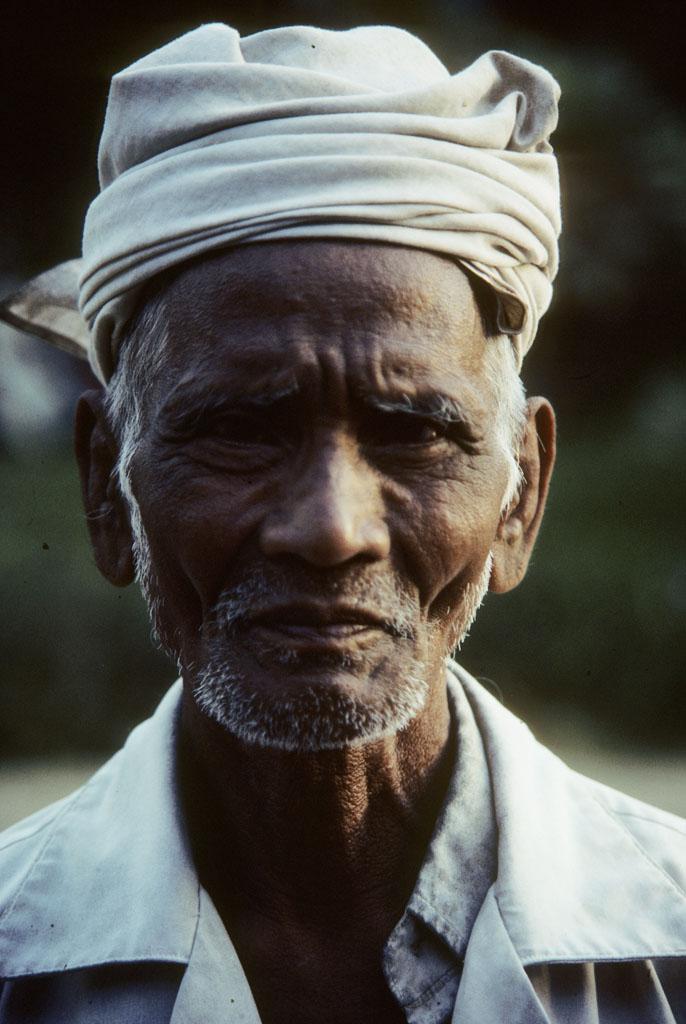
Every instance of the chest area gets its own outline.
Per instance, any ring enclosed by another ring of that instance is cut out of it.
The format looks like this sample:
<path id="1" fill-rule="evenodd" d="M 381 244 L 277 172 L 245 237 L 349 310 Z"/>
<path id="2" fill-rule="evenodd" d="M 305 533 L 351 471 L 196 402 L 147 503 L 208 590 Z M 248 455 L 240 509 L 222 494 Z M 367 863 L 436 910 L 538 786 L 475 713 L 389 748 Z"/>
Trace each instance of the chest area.
<path id="1" fill-rule="evenodd" d="M 337 976 L 333 978 L 323 964 L 321 972 L 306 979 L 301 976 L 288 982 L 281 978 L 263 978 L 253 981 L 251 988 L 262 1024 L 291 1024 L 296 1020 L 301 1024 L 320 1024 L 323 1020 L 330 1024 L 407 1024 L 407 1017 L 382 979 L 348 979 L 347 983 Z"/>
<path id="2" fill-rule="evenodd" d="M 389 988 L 382 970 L 382 950 L 360 936 L 357 943 L 329 941 L 318 941 L 309 935 L 293 936 L 285 943 L 262 942 L 248 946 L 239 942 L 236 946 L 244 973 L 257 1007 L 261 1024 L 291 1024 L 295 1019 L 300 1024 L 380 1024 L 407 1024 L 406 1015 Z"/>

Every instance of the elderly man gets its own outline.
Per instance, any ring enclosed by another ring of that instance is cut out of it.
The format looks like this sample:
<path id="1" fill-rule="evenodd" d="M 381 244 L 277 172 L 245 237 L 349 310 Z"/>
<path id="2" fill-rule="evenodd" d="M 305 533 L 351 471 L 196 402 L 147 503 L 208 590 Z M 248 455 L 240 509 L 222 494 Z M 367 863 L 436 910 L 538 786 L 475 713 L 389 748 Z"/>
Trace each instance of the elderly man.
<path id="1" fill-rule="evenodd" d="M 87 339 L 54 274 L 10 303 L 11 317 L 85 342 L 104 389 L 81 397 L 75 440 L 97 567 L 116 586 L 139 579 L 160 641 L 178 663 L 181 679 L 121 751 L 81 791 L 10 830 L 0 849 L 0 1022 L 319 1023 L 669 1022 L 686 1019 L 684 823 L 571 773 L 448 656 L 465 636 L 486 590 L 508 591 L 523 578 L 542 516 L 554 455 L 554 417 L 545 398 L 524 399 L 518 369 L 550 298 L 558 228 L 557 178 L 548 138 L 556 119 L 557 87 L 546 71 L 505 53 L 490 53 L 453 78 L 420 41 L 397 29 L 277 29 L 243 39 L 224 25 L 198 29 L 134 64 L 114 79 L 100 153 L 102 191 L 88 212 L 79 289 Z"/>

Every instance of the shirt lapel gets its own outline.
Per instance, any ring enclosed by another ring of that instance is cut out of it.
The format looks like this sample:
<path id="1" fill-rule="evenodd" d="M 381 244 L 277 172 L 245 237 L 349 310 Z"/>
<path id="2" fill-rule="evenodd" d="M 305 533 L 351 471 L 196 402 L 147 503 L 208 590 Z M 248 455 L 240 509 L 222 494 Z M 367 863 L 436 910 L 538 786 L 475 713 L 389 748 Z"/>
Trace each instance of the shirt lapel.
<path id="1" fill-rule="evenodd" d="M 169 1024 L 260 1024 L 260 1018 L 250 988 L 234 947 L 208 894 L 201 889 L 200 914 L 197 930 L 189 962 L 183 977 Z"/>
<path id="2" fill-rule="evenodd" d="M 510 1024 L 547 1024 L 548 1018 L 526 974 L 520 958 L 504 925 L 492 888 L 487 895 L 473 928 L 466 954 L 461 982 L 458 992 L 452 1019 L 457 1024 L 481 1024 L 498 1021 Z"/>

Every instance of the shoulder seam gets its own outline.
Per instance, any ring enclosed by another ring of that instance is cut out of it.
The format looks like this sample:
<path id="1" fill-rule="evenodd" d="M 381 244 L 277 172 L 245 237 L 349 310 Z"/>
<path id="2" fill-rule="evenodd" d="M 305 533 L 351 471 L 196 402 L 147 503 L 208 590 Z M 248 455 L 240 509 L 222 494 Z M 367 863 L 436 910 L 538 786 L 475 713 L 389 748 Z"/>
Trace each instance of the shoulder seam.
<path id="1" fill-rule="evenodd" d="M 655 870 L 659 872 L 669 885 L 682 899 L 686 897 L 686 893 L 676 880 L 659 864 L 651 857 L 643 845 L 639 840 L 624 823 L 617 820 L 618 818 L 631 816 L 631 814 L 624 815 L 620 812 L 616 812 L 604 805 L 594 796 L 594 798 L 604 809 L 624 830 L 637 850 L 646 862 L 650 864 Z M 653 819 L 645 819 L 651 821 Z"/>
<path id="2" fill-rule="evenodd" d="M 613 810 L 610 812 L 621 818 L 633 818 L 637 820 L 645 821 L 649 823 L 674 832 L 682 837 L 686 838 L 686 823 L 682 829 L 670 823 L 663 821 L 658 818 L 655 818 L 629 811 Z"/>
<path id="3" fill-rule="evenodd" d="M 5 851 L 16 845 L 33 839 L 41 833 L 45 829 L 52 825 L 67 807 L 58 807 L 52 816 L 37 826 L 31 831 L 16 838 L 11 838 L 7 841 L 0 844 L 0 855 Z M 10 829 L 15 826 L 9 826 Z"/>
<path id="4" fill-rule="evenodd" d="M 34 870 L 44 855 L 46 850 L 54 836 L 54 831 L 50 831 L 27 867 L 26 872 L 14 895 L 4 909 L 0 909 L 0 923 L 6 919 L 12 912 Z M 51 825 L 55 825 L 57 821 L 68 814 L 78 802 L 79 798 L 85 786 L 74 794 L 74 799 L 69 800 L 45 825 L 40 827 L 34 832 L 23 838 L 28 839 L 33 838 Z M 3 848 L 8 849 L 14 842 Z M 23 841 L 18 839 L 17 843 Z"/>

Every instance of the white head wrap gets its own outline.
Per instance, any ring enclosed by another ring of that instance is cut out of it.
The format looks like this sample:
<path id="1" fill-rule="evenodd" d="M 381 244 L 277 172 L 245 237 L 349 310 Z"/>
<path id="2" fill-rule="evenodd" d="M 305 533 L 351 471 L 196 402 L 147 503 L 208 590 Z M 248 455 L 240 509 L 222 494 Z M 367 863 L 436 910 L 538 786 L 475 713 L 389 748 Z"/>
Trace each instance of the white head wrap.
<path id="1" fill-rule="evenodd" d="M 121 331 L 133 311 L 140 286 L 165 269 L 219 247 L 266 240 L 322 237 L 396 243 L 451 255 L 491 285 L 499 296 L 500 328 L 511 334 L 520 363 L 550 302 L 560 224 L 557 168 L 548 140 L 557 120 L 558 85 L 544 69 L 504 52 L 492 51 L 453 77 L 423 42 L 403 30 L 389 27 L 363 27 L 341 32 L 305 27 L 278 28 L 243 38 L 226 24 L 199 27 L 133 64 L 113 78 L 99 154 L 101 192 L 91 205 L 85 221 L 79 305 L 91 331 L 90 362 L 102 381 L 111 376 Z"/>

